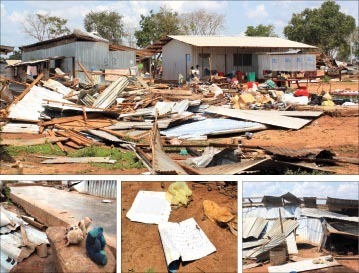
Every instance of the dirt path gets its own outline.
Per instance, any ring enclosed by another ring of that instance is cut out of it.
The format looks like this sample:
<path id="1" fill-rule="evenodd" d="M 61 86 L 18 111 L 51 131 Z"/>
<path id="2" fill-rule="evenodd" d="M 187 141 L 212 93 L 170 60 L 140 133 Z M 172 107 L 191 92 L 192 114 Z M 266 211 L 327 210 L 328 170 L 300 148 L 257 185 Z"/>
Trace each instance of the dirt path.
<path id="1" fill-rule="evenodd" d="M 187 219 L 193 217 L 216 248 L 216 252 L 200 259 L 184 264 L 183 262 L 177 272 L 216 272 L 220 273 L 231 272 L 237 272 L 237 261 L 238 257 L 237 246 L 237 237 L 232 234 L 229 230 L 221 227 L 207 219 L 203 220 L 203 200 L 208 199 L 214 201 L 220 206 L 224 206 L 237 213 L 237 199 L 232 198 L 220 193 L 216 190 L 208 191 L 207 188 L 197 188 L 193 190 L 193 201 L 189 204 L 187 208 L 182 207 L 171 211 L 169 222 L 179 222 Z M 159 235 L 157 225 L 152 225 L 133 222 L 126 218 L 126 214 L 133 202 L 139 190 L 164 191 L 161 187 L 161 182 L 122 182 L 122 203 L 121 216 L 122 234 L 121 232 L 122 252 L 122 272 L 145 272 L 150 269 L 157 273 L 167 273 L 167 268 L 162 246 Z M 165 182 L 165 189 L 168 189 L 169 183 Z M 187 184 L 191 187 L 191 181 Z"/>

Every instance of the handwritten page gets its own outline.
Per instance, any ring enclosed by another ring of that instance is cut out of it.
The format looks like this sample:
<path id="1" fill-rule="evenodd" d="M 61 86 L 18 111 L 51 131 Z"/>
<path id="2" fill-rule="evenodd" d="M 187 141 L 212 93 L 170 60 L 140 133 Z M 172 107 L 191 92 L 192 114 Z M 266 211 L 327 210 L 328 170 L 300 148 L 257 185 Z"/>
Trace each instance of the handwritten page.
<path id="1" fill-rule="evenodd" d="M 190 261 L 199 259 L 208 255 L 216 251 L 215 247 L 208 238 L 193 218 L 190 218 L 186 220 L 179 223 L 165 222 L 159 224 L 158 227 L 164 250 L 166 261 L 168 266 L 174 261 L 179 260 L 181 256 L 183 261 Z"/>
<path id="2" fill-rule="evenodd" d="M 166 192 L 143 191 L 139 191 L 129 211 L 127 212 L 126 217 L 132 221 L 145 223 L 152 224 L 158 224 L 162 222 L 167 222 L 171 211 L 171 206 L 170 202 L 166 198 Z"/>

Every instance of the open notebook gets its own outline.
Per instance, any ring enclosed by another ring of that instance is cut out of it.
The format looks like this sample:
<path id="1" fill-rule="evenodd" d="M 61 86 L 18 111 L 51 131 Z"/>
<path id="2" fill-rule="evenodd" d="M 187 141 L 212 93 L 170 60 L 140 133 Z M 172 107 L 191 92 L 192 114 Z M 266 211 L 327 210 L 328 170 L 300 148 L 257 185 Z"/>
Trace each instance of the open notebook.
<path id="1" fill-rule="evenodd" d="M 182 261 L 190 261 L 194 260 L 199 259 L 212 253 L 216 251 L 215 247 L 210 241 L 202 230 L 193 218 L 190 218 L 179 223 L 167 222 L 163 222 L 158 225 L 160 235 L 168 268 L 171 263 L 178 260 L 182 257 Z"/>

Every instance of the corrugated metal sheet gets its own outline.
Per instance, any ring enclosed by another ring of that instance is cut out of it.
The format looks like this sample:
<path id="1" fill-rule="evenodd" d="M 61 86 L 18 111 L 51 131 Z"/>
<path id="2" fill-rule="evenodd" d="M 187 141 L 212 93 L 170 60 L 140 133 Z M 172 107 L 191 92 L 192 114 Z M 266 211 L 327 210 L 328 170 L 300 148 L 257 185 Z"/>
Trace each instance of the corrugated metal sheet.
<path id="1" fill-rule="evenodd" d="M 109 51 L 109 58 L 110 62 L 109 65 L 111 69 L 117 69 L 133 67 L 136 63 L 136 51 Z"/>
<path id="2" fill-rule="evenodd" d="M 121 121 L 108 127 L 104 127 L 107 129 L 116 130 L 135 129 L 151 129 L 153 126 L 153 122 L 151 121 L 138 122 L 130 121 Z M 159 119 L 157 123 L 159 128 L 162 129 L 166 129 L 170 123 L 171 121 L 171 119 Z"/>
<path id="3" fill-rule="evenodd" d="M 285 219 L 282 219 L 283 230 L 284 234 L 286 237 L 297 228 L 299 224 L 296 220 L 287 219 L 283 218 Z M 277 219 L 274 223 L 270 230 L 263 236 L 266 238 L 272 238 L 277 237 L 281 234 L 282 234 L 281 228 L 280 219 Z"/>
<path id="4" fill-rule="evenodd" d="M 283 147 L 262 147 L 262 148 L 271 153 L 277 155 L 285 156 L 290 157 L 302 157 L 313 156 L 317 156 L 321 153 L 326 151 L 328 150 L 318 149 L 291 149 Z"/>
<path id="5" fill-rule="evenodd" d="M 63 95 L 41 87 L 35 86 L 16 104 L 12 104 L 9 109 L 9 113 L 8 118 L 13 119 L 26 120 L 35 122 L 39 121 L 40 115 L 44 110 L 43 105 L 42 107 L 43 100 L 48 100 L 55 101 L 72 104 L 70 101 L 63 99 Z"/>
<path id="6" fill-rule="evenodd" d="M 272 115 L 268 116 L 264 114 L 256 113 L 256 110 L 252 110 L 251 114 L 247 109 L 245 113 L 240 110 L 234 109 L 230 109 L 219 106 L 211 106 L 204 112 L 215 114 L 217 114 L 234 118 L 252 121 L 274 126 L 283 127 L 289 129 L 299 129 L 312 121 L 309 119 L 303 119 L 284 116 L 279 115 L 274 118 Z"/>
<path id="7" fill-rule="evenodd" d="M 296 235 L 297 235 L 296 239 L 298 243 L 303 243 L 310 244 L 315 246 L 319 246 L 321 242 L 323 235 L 323 229 L 322 224 L 320 219 L 304 217 L 298 219 L 299 226 L 298 227 L 296 231 Z"/>
<path id="8" fill-rule="evenodd" d="M 73 187 L 80 192 L 85 193 L 92 195 L 97 196 L 108 198 L 116 198 L 116 193 L 117 181 L 107 180 L 101 180 L 97 181 L 83 181 L 79 184 Z"/>
<path id="9" fill-rule="evenodd" d="M 242 238 L 245 239 L 252 237 L 257 239 L 260 235 L 266 226 L 268 221 L 269 220 L 267 220 L 263 218 L 258 217 L 256 218 L 244 218 L 243 221 L 243 227 Z"/>
<path id="10" fill-rule="evenodd" d="M 305 260 L 297 262 L 291 263 L 286 264 L 278 266 L 272 266 L 268 267 L 268 272 L 271 273 L 279 273 L 298 272 L 308 271 L 312 270 L 341 265 L 334 259 L 334 260 L 330 262 L 325 260 L 328 257 L 332 258 L 332 256 L 324 256 L 323 256 L 318 258 Z M 319 259 L 323 262 L 320 263 L 314 263 L 313 261 Z"/>
<path id="11" fill-rule="evenodd" d="M 38 230 L 33 227 L 29 225 L 25 225 L 27 226 L 24 226 L 28 239 L 30 242 L 36 245 L 47 244 L 49 244 L 46 233 Z"/>
<path id="12" fill-rule="evenodd" d="M 92 129 L 86 131 L 89 132 L 91 134 L 101 138 L 102 139 L 108 140 L 114 142 L 119 142 L 123 141 L 119 138 L 109 133 L 99 130 L 90 130 Z"/>
<path id="13" fill-rule="evenodd" d="M 332 212 L 328 211 L 326 211 L 314 208 L 302 208 L 300 212 L 301 215 L 316 218 L 325 218 L 336 219 L 353 222 L 359 222 L 359 217 L 350 217 L 345 215 Z"/>
<path id="14" fill-rule="evenodd" d="M 6 133 L 29 133 L 38 134 L 39 132 L 39 127 L 37 124 L 19 123 L 9 123 L 2 127 L 1 128 L 1 132 Z"/>
<path id="15" fill-rule="evenodd" d="M 271 115 L 275 116 L 280 115 L 280 116 L 299 117 L 317 117 L 321 116 L 323 112 L 319 111 L 286 111 L 268 110 L 255 110 L 255 112 L 260 114 L 264 114 L 268 116 Z M 243 112 L 252 113 L 252 110 L 240 110 Z"/>
<path id="16" fill-rule="evenodd" d="M 51 79 L 46 80 L 48 81 L 43 81 L 43 86 L 57 92 L 62 94 L 62 95 L 66 96 L 72 92 L 74 92 L 75 91 L 70 88 L 65 86 L 59 82 Z"/>
<path id="17" fill-rule="evenodd" d="M 298 250 L 296 242 L 296 238 L 295 237 L 294 232 L 290 233 L 289 236 L 287 236 L 286 241 L 286 242 L 288 254 L 298 254 Z"/>
<path id="18" fill-rule="evenodd" d="M 227 36 L 211 36 L 189 35 L 170 35 L 169 37 L 176 40 L 189 44 L 196 46 L 207 47 L 256 47 L 254 48 L 262 47 L 269 48 L 267 47 L 282 48 L 316 48 L 316 47 L 302 43 L 296 42 L 281 38 L 273 37 L 249 37 Z"/>
<path id="19" fill-rule="evenodd" d="M 200 174 L 205 175 L 214 175 L 218 174 L 225 175 L 229 175 L 240 174 L 245 172 L 249 169 L 255 167 L 255 166 L 267 161 L 271 159 L 264 158 L 264 159 L 253 160 L 236 163 L 232 164 L 228 164 L 210 167 L 202 168 L 197 168 L 197 170 Z M 254 216 L 252 217 L 256 217 L 258 216 Z"/>
<path id="20" fill-rule="evenodd" d="M 242 245 L 242 249 L 249 249 L 257 246 L 262 245 L 269 241 L 268 239 L 261 239 L 259 240 L 247 242 L 243 242 Z"/>
<path id="21" fill-rule="evenodd" d="M 283 243 L 286 239 L 285 235 L 282 234 L 278 236 L 273 238 L 267 243 L 266 243 L 261 246 L 254 249 L 246 254 L 248 256 L 243 256 L 244 258 L 248 257 L 249 258 L 260 258 L 261 255 L 267 252 L 271 249 Z"/>
<path id="22" fill-rule="evenodd" d="M 359 237 L 359 228 L 358 224 L 351 222 L 335 222 L 330 224 L 326 222 L 326 226 L 328 230 L 328 232 L 338 234 L 345 235 L 353 237 Z"/>
<path id="23" fill-rule="evenodd" d="M 299 214 L 300 208 L 299 208 L 295 206 L 286 206 L 285 208 L 283 207 L 279 208 L 277 207 L 257 207 L 243 208 L 242 213 L 243 211 L 243 218 L 252 217 L 261 217 L 267 219 L 275 219 L 279 218 L 279 209 L 280 209 L 282 218 L 292 218 L 297 217 L 295 216 Z"/>
<path id="24" fill-rule="evenodd" d="M 206 135 L 215 135 L 233 133 L 252 131 L 263 130 L 267 128 L 267 127 L 258 123 L 240 121 L 231 119 L 208 119 L 204 120 L 181 125 L 165 130 L 161 131 L 161 134 L 170 137 L 177 137 L 181 139 L 194 138 Z"/>
<path id="25" fill-rule="evenodd" d="M 258 55 L 258 64 L 260 70 L 283 71 L 316 71 L 316 56 L 312 54 L 307 54 L 283 55 L 285 54 L 278 55 L 274 55 Z"/>
<path id="26" fill-rule="evenodd" d="M 95 101 L 93 105 L 93 107 L 104 108 L 106 108 L 112 105 L 121 92 L 126 88 L 129 83 L 129 79 L 126 77 L 121 77 L 118 79 L 106 88 Z"/>

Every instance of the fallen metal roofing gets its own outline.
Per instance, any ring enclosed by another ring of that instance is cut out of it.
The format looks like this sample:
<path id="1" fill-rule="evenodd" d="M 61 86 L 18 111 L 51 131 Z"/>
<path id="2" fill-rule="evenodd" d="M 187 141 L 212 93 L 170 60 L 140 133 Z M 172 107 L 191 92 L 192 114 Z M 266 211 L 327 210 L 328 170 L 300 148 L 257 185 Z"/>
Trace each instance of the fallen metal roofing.
<path id="1" fill-rule="evenodd" d="M 196 35 L 169 35 L 168 37 L 179 41 L 185 43 L 196 46 L 203 47 L 236 47 L 265 48 L 292 48 L 296 49 L 307 48 L 314 49 L 317 47 L 285 39 L 276 37 L 248 37 L 230 36 Z"/>
<path id="2" fill-rule="evenodd" d="M 303 217 L 298 219 L 299 226 L 296 230 L 296 235 L 297 235 L 296 239 L 297 243 L 302 243 L 309 244 L 315 246 L 319 246 L 321 243 L 324 233 L 321 220 L 316 218 Z"/>
<path id="3" fill-rule="evenodd" d="M 279 218 L 274 222 L 274 223 L 270 230 L 266 232 L 267 233 L 263 236 L 266 238 L 273 238 L 278 236 L 283 233 L 282 232 L 281 230 L 283 225 L 283 230 L 284 234 L 286 237 L 297 228 L 299 224 L 296 220 L 286 219 L 282 219 L 282 225 L 281 227 L 281 222 Z"/>
<path id="4" fill-rule="evenodd" d="M 325 218 L 336 219 L 353 222 L 359 222 L 359 217 L 350 217 L 346 215 L 336 213 L 328 211 L 321 210 L 316 208 L 301 208 L 300 213 L 300 215 L 316 218 Z"/>
<path id="5" fill-rule="evenodd" d="M 296 272 L 300 272 L 318 269 L 336 266 L 337 266 L 341 265 L 331 256 L 323 256 L 318 258 L 305 260 L 297 262 L 284 264 L 285 265 L 276 266 L 272 266 L 268 267 L 268 272 L 271 273 L 281 273 Z M 334 259 L 331 261 L 327 261 L 327 259 Z"/>
<path id="6" fill-rule="evenodd" d="M 263 130 L 268 127 L 258 123 L 248 122 L 239 121 L 231 119 L 205 119 L 205 120 L 193 122 L 186 124 L 181 125 L 168 129 L 161 131 L 161 134 L 170 137 L 177 137 L 181 139 L 194 138 L 206 135 L 214 135 L 243 132 Z"/>
<path id="7" fill-rule="evenodd" d="M 289 157 L 313 157 L 315 158 L 319 156 L 320 158 L 333 159 L 333 153 L 328 150 L 318 149 L 290 149 L 283 147 L 261 147 L 265 150 L 273 154 L 278 155 Z"/>
<path id="8" fill-rule="evenodd" d="M 296 206 L 288 206 L 284 207 L 253 207 L 243 208 L 242 212 L 243 214 L 243 218 L 252 217 L 261 217 L 267 219 L 275 219 L 279 218 L 279 210 L 280 208 L 282 218 L 294 218 L 298 216 L 296 215 L 299 215 L 300 208 Z"/>
<path id="9" fill-rule="evenodd" d="M 107 128 L 105 129 L 116 130 L 135 129 L 151 129 L 153 126 L 153 121 L 145 121 L 141 122 L 129 121 L 121 121 L 109 126 L 104 128 Z M 169 128 L 168 127 L 170 123 L 171 123 L 172 119 L 161 119 L 157 121 L 158 125 L 158 128 L 163 129 Z"/>
<path id="10" fill-rule="evenodd" d="M 266 226 L 268 222 L 269 221 L 263 218 L 257 217 L 255 218 L 244 218 L 243 221 L 243 225 L 242 238 L 245 239 L 252 237 L 257 239 L 260 235 Z"/>
<path id="11" fill-rule="evenodd" d="M 322 115 L 322 112 L 320 111 L 286 111 L 268 110 L 255 110 L 256 113 L 261 114 L 268 115 L 266 116 L 272 115 L 275 117 L 279 115 L 281 116 L 298 117 L 309 117 L 307 118 L 314 117 L 318 117 Z M 246 113 L 250 114 L 254 112 L 251 110 L 242 110 L 240 111 Z"/>
<path id="12" fill-rule="evenodd" d="M 39 121 L 41 113 L 44 111 L 43 105 L 42 107 L 43 100 L 57 101 L 61 103 L 74 104 L 67 100 L 63 99 L 63 95 L 47 89 L 42 87 L 34 86 L 18 103 L 10 105 L 9 110 L 8 119 L 24 120 L 34 122 Z"/>
<path id="13" fill-rule="evenodd" d="M 267 252 L 271 249 L 277 246 L 283 244 L 281 243 L 285 242 L 286 238 L 284 234 L 280 234 L 279 236 L 273 238 L 268 242 L 263 244 L 263 245 L 253 249 L 253 250 L 247 252 L 246 254 L 247 255 L 242 257 L 247 258 L 255 258 L 259 260 L 260 260 L 260 256 L 261 256 Z"/>
<path id="14" fill-rule="evenodd" d="M 123 141 L 119 138 L 111 134 L 104 131 L 98 130 L 94 130 L 90 129 L 85 131 L 88 132 L 93 135 L 99 137 L 99 138 L 114 142 L 121 142 Z"/>
<path id="15" fill-rule="evenodd" d="M 38 134 L 40 129 L 39 125 L 35 124 L 21 123 L 8 123 L 1 128 L 1 132 L 6 133 L 27 133 Z"/>
<path id="16" fill-rule="evenodd" d="M 45 160 L 40 163 L 45 164 L 54 164 L 73 163 L 85 163 L 83 164 L 90 163 L 107 163 L 112 164 L 116 163 L 116 160 L 111 160 L 110 157 L 80 157 L 76 158 L 68 157 L 64 157 L 58 156 L 60 157 L 52 157 L 49 159 Z"/>
<path id="17" fill-rule="evenodd" d="M 277 115 L 274 119 L 273 115 L 269 115 L 257 113 L 255 109 L 250 113 L 248 109 L 245 113 L 241 110 L 234 109 L 230 109 L 218 106 L 211 106 L 205 110 L 206 113 L 217 114 L 234 118 L 252 121 L 269 125 L 287 128 L 288 129 L 299 129 L 312 121 L 310 120 Z"/>
<path id="18" fill-rule="evenodd" d="M 95 101 L 93 104 L 93 107 L 102 108 L 107 108 L 113 104 L 116 100 L 116 99 L 123 90 L 128 86 L 129 82 L 129 81 L 128 77 L 119 77 L 119 78 L 108 86 L 100 95 Z"/>
<path id="19" fill-rule="evenodd" d="M 253 168 L 257 165 L 258 165 L 271 159 L 263 158 L 265 159 L 251 160 L 237 163 L 221 165 L 211 167 L 201 168 L 197 168 L 198 173 L 204 175 L 214 175 L 218 174 L 225 175 L 231 175 L 245 173 L 248 169 Z M 262 216 L 257 216 L 260 217 Z"/>
<path id="20" fill-rule="evenodd" d="M 291 232 L 286 238 L 286 243 L 288 254 L 298 254 L 298 250 L 296 242 L 296 238 L 294 232 Z"/>
<path id="21" fill-rule="evenodd" d="M 242 245 L 242 249 L 248 249 L 258 246 L 262 245 L 269 241 L 269 239 L 261 239 L 259 240 L 247 242 L 243 242 Z"/>
<path id="22" fill-rule="evenodd" d="M 330 225 L 327 221 L 326 226 L 326 227 L 329 233 L 343 235 L 350 237 L 355 237 L 353 238 L 359 237 L 359 226 L 357 223 L 349 222 L 331 222 Z"/>
<path id="23" fill-rule="evenodd" d="M 327 197 L 326 203 L 328 206 L 335 207 L 352 208 L 358 208 L 359 205 L 358 200 L 343 199 Z"/>
<path id="24" fill-rule="evenodd" d="M 51 79 L 46 80 L 48 81 L 42 81 L 44 87 L 46 87 L 54 91 L 62 94 L 65 96 L 69 95 L 71 93 L 75 91 L 70 88 L 65 86 L 59 82 Z"/>

